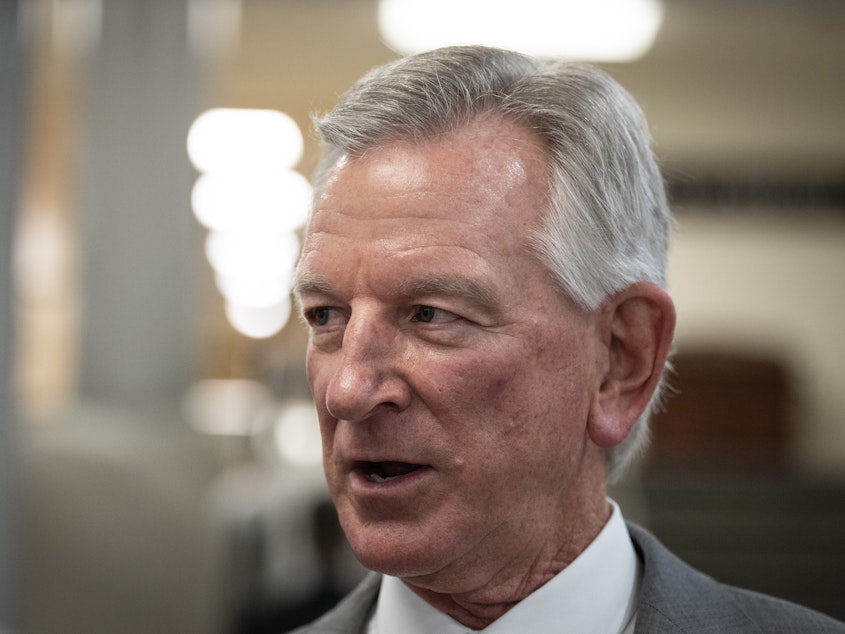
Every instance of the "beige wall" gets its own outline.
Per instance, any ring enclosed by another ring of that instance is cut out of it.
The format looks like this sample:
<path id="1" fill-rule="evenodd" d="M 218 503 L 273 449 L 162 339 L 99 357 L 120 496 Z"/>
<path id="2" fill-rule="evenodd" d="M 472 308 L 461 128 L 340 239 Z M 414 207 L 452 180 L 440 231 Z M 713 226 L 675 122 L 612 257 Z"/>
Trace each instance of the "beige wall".
<path id="1" fill-rule="evenodd" d="M 751 351 L 777 355 L 787 362 L 796 381 L 797 392 L 795 462 L 804 469 L 845 475 L 845 252 L 845 218 L 840 214 L 729 214 L 702 210 L 681 214 L 670 258 L 670 287 L 679 311 L 677 345 L 737 346 Z"/>

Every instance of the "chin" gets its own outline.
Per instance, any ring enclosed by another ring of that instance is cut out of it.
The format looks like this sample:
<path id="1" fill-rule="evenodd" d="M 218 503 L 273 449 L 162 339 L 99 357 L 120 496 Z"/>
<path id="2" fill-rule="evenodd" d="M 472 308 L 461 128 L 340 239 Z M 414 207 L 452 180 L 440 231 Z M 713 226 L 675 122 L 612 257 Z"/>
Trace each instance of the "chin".
<path id="1" fill-rule="evenodd" d="M 416 577 L 430 575 L 442 570 L 454 556 L 452 550 L 453 544 L 446 535 L 431 536 L 416 528 L 404 526 L 400 523 L 381 522 L 376 524 L 347 531 L 347 537 L 353 552 L 362 565 L 371 570 L 384 574 L 397 577 Z"/>

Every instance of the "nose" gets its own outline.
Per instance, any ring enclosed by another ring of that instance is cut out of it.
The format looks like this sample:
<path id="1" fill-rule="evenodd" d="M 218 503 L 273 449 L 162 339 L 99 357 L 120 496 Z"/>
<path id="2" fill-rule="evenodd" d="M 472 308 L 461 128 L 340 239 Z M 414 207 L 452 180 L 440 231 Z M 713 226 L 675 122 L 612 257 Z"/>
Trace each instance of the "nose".
<path id="1" fill-rule="evenodd" d="M 401 411 L 410 404 L 410 389 L 404 377 L 401 336 L 395 327 L 381 321 L 375 316 L 362 315 L 353 317 L 346 325 L 341 348 L 337 353 L 337 364 L 327 386 L 325 401 L 327 410 L 332 417 L 338 420 L 353 421 L 364 420 L 383 410 Z"/>

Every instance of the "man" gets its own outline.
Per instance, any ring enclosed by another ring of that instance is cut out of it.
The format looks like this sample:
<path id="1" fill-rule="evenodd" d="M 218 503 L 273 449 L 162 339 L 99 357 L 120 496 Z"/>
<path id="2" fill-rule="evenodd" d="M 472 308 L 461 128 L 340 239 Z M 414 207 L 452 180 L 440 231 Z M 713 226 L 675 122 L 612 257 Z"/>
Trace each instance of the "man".
<path id="1" fill-rule="evenodd" d="M 669 353 L 675 321 L 673 303 L 664 289 L 669 211 L 643 118 L 632 98 L 608 76 L 588 66 L 540 62 L 511 52 L 478 47 L 456 47 L 422 54 L 379 68 L 360 81 L 318 125 L 327 147 L 315 181 L 317 192 L 297 275 L 297 294 L 309 331 L 307 370 L 320 420 L 326 476 L 342 525 L 355 555 L 374 573 L 338 607 L 303 632 L 570 632 L 845 631 L 840 624 L 807 610 L 718 584 L 680 563 L 642 529 L 624 524 L 619 508 L 606 497 L 606 480 L 622 472 L 641 446 Z"/>

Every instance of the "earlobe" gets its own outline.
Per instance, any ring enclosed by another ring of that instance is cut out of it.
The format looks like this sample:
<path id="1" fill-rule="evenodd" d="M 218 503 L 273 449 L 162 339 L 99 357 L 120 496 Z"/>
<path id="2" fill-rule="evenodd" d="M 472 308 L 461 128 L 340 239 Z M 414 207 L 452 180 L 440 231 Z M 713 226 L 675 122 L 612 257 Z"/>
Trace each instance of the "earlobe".
<path id="1" fill-rule="evenodd" d="M 661 378 L 674 335 L 675 313 L 673 302 L 666 292 L 655 284 L 643 282 L 634 285 L 609 298 L 602 308 L 601 325 L 602 338 L 603 371 L 598 378 L 588 425 L 590 439 L 599 447 L 610 448 L 622 442 L 647 406 Z"/>

